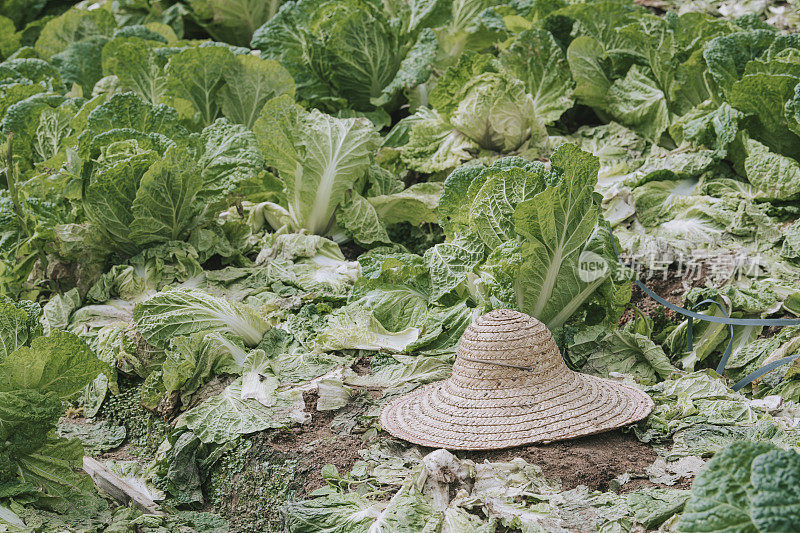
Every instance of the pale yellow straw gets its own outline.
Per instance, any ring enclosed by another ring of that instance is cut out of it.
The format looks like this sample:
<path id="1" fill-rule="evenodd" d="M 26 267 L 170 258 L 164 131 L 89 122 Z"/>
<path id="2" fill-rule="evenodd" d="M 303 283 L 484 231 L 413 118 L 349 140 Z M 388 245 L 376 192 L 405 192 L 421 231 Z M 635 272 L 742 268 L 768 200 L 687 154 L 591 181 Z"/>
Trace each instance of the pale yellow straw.
<path id="1" fill-rule="evenodd" d="M 380 416 L 382 426 L 394 436 L 425 446 L 473 450 L 503 448 L 539 442 L 544 443 L 592 434 L 628 425 L 646 417 L 653 408 L 653 402 L 644 391 L 609 380 L 574 372 L 566 366 L 550 332 L 541 322 L 525 314 L 509 310 L 496 310 L 482 316 L 467 328 L 462 337 L 451 377 L 443 381 L 424 386 L 387 404 Z"/>

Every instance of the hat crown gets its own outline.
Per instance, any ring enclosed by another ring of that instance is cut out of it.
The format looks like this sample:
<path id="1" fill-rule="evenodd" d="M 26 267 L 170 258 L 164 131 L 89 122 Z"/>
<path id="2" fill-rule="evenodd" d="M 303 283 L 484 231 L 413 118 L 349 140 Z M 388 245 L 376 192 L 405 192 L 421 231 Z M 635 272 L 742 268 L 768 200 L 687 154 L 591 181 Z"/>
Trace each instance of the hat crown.
<path id="1" fill-rule="evenodd" d="M 498 309 L 485 314 L 478 318 L 465 330 L 459 346 L 454 374 L 480 372 L 493 374 L 499 371 L 517 373 L 523 370 L 494 363 L 531 368 L 534 373 L 548 374 L 569 372 L 552 335 L 542 322 L 524 313 L 507 309 Z M 482 363 L 475 360 L 487 361 Z"/>
<path id="2" fill-rule="evenodd" d="M 651 412 L 654 402 L 643 391 L 601 378 L 572 371 L 564 364 L 551 334 L 541 322 L 524 314 L 508 310 L 497 310 L 479 317 L 464 332 L 451 376 L 442 381 L 425 385 L 388 403 L 381 412 L 381 425 L 395 436 L 421 445 L 454 449 L 495 449 L 540 442 L 550 442 L 606 431 L 641 420 Z"/>

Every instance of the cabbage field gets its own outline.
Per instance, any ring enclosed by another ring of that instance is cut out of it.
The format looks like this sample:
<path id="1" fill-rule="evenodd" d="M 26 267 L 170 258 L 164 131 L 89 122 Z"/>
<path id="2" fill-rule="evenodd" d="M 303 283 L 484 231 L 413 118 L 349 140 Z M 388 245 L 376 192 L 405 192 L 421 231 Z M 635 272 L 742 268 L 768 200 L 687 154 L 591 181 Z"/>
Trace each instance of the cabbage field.
<path id="1" fill-rule="evenodd" d="M 800 2 L 693 0 L 84 0 L 0 0 L 0 532 L 207 532 L 454 533 L 675 532 L 782 533 L 800 526 L 800 266 Z M 634 426 L 561 442 L 479 452 L 436 450 L 397 440 L 381 428 L 378 415 L 389 400 L 450 375 L 461 335 L 477 316 L 503 307 L 521 311 L 547 324 L 569 368 L 640 388 L 656 403 L 651 415 Z"/>

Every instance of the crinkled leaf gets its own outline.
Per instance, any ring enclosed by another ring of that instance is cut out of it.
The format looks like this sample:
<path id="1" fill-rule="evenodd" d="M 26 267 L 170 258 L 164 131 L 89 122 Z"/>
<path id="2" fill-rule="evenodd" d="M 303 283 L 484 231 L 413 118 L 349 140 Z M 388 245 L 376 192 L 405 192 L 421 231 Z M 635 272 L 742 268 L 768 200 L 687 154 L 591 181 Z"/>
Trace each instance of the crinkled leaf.
<path id="1" fill-rule="evenodd" d="M 74 399 L 97 375 L 104 371 L 106 367 L 83 341 L 73 334 L 54 330 L 48 337 L 38 337 L 31 342 L 30 347 L 22 347 L 7 357 L 0 365 L 0 391 L 12 391 L 18 389 L 36 389 L 43 392 L 52 392 L 64 400 Z"/>
<path id="2" fill-rule="evenodd" d="M 427 81 L 431 74 L 435 62 L 438 45 L 436 34 L 429 28 L 425 28 L 419 35 L 416 42 L 402 61 L 394 79 L 383 89 L 381 98 L 372 100 L 380 106 L 383 102 L 388 102 L 392 96 L 401 91 L 408 91 Z"/>
<path id="3" fill-rule="evenodd" d="M 503 67 L 525 83 L 527 92 L 532 95 L 536 112 L 546 123 L 551 123 L 559 119 L 562 114 L 573 105 L 572 90 L 574 84 L 565 55 L 550 32 L 537 28 L 521 32 L 511 45 L 500 57 Z"/>
<path id="4" fill-rule="evenodd" d="M 199 290 L 185 288 L 169 290 L 158 294 L 136 305 L 134 315 L 136 327 L 148 342 L 163 349 L 167 348 L 173 336 L 186 335 L 205 330 L 226 331 L 240 336 L 248 346 L 256 346 L 270 326 L 255 310 L 245 305 L 212 296 Z"/>
<path id="5" fill-rule="evenodd" d="M 97 498 L 93 482 L 90 477 L 80 470 L 83 454 L 83 448 L 79 441 L 62 439 L 50 438 L 46 444 L 37 450 L 28 454 L 19 456 L 17 460 L 20 471 L 20 479 L 24 482 L 38 486 L 46 496 L 53 498 L 52 507 L 61 512 L 65 512 L 70 508 Z"/>
<path id="6" fill-rule="evenodd" d="M 220 93 L 225 83 L 225 77 L 236 60 L 232 52 L 226 48 L 217 46 L 190 47 L 170 57 L 166 67 L 167 78 L 166 95 L 175 108 L 185 111 L 183 117 L 190 125 L 204 127 L 214 122 L 221 112 Z"/>
<path id="7" fill-rule="evenodd" d="M 432 292 L 431 297 L 435 302 L 465 282 L 469 276 L 484 258 L 484 248 L 477 239 L 459 238 L 452 241 L 438 244 L 427 250 L 424 257 L 430 271 Z"/>
<path id="8" fill-rule="evenodd" d="M 380 243 L 392 243 L 388 235 L 386 229 L 375 208 L 371 202 L 353 190 L 349 198 L 340 205 L 335 214 L 336 221 L 355 241 L 362 245 L 368 246 Z"/>
<path id="9" fill-rule="evenodd" d="M 602 109 L 607 105 L 608 93 L 612 83 L 608 73 L 610 66 L 604 47 L 595 39 L 588 36 L 581 36 L 574 39 L 567 50 L 567 58 L 575 84 L 574 96 L 577 101 L 591 107 Z"/>
<path id="10" fill-rule="evenodd" d="M 167 393 L 180 391 L 182 405 L 188 405 L 192 394 L 214 376 L 226 374 L 239 374 L 244 363 L 245 351 L 240 339 L 219 332 L 209 333 L 201 331 L 187 336 L 174 337 L 162 365 L 163 381 Z"/>
<path id="11" fill-rule="evenodd" d="M 411 327 L 395 332 L 388 331 L 375 317 L 371 312 L 358 305 L 351 304 L 338 310 L 328 318 L 328 324 L 316 339 L 316 346 L 319 351 L 353 349 L 402 351 L 410 344 L 416 341 L 419 336 L 419 328 Z"/>
<path id="12" fill-rule="evenodd" d="M 402 148 L 401 156 L 404 163 L 414 170 L 429 173 L 448 171 L 456 167 L 461 163 L 472 158 L 474 153 L 478 153 L 479 147 L 477 143 L 445 122 L 438 114 L 428 111 L 426 118 L 413 124 L 409 136 L 409 142 Z"/>
<path id="13" fill-rule="evenodd" d="M 406 383 L 414 383 L 421 384 L 444 379 L 450 375 L 451 365 L 435 357 L 394 355 L 391 363 L 383 366 L 371 374 L 363 375 L 350 374 L 345 376 L 345 383 L 358 386 L 377 387 L 398 387 Z"/>
<path id="14" fill-rule="evenodd" d="M 114 18 L 110 11 L 103 9 L 88 10 L 88 9 L 73 8 L 61 15 L 48 21 L 43 28 L 35 44 L 35 48 L 40 57 L 49 58 L 63 51 L 71 44 L 93 36 L 110 36 L 116 26 Z"/>
<path id="15" fill-rule="evenodd" d="M 552 165 L 563 172 L 562 181 L 556 186 L 545 189 L 531 199 L 521 202 L 514 213 L 517 234 L 525 238 L 524 259 L 515 283 L 518 305 L 522 311 L 540 319 L 550 327 L 558 327 L 611 276 L 610 260 L 593 251 L 579 252 L 596 232 L 599 210 L 593 201 L 593 191 L 599 166 L 597 158 L 581 151 L 573 145 L 562 145 L 551 158 Z M 581 262 L 595 267 L 581 267 Z"/>
<path id="16" fill-rule="evenodd" d="M 635 65 L 628 72 L 625 78 L 617 81 L 611 86 L 608 92 L 608 111 L 621 123 L 635 129 L 651 140 L 658 141 L 662 133 L 669 127 L 671 119 L 664 94 L 653 79 L 649 76 L 645 70 Z"/>
<path id="17" fill-rule="evenodd" d="M 475 183 L 480 187 L 474 195 L 470 208 L 469 221 L 470 230 L 480 237 L 486 247 L 491 250 L 516 237 L 514 214 L 518 206 L 524 202 L 533 198 L 546 188 L 548 176 L 544 166 L 539 164 L 527 169 L 516 167 L 505 168 L 491 167 L 481 174 L 483 184 Z"/>
<path id="18" fill-rule="evenodd" d="M 153 51 L 160 44 L 154 41 L 146 40 L 136 37 L 116 37 L 104 46 L 102 53 L 102 67 L 104 75 L 114 75 L 125 90 L 133 91 L 150 103 L 155 104 L 162 103 L 166 96 L 166 77 L 164 71 L 166 59 Z"/>
<path id="19" fill-rule="evenodd" d="M 757 190 L 754 198 L 770 200 L 790 200 L 800 196 L 800 164 L 794 159 L 777 154 L 771 151 L 764 145 L 753 139 L 745 138 L 744 143 L 746 154 L 744 162 L 744 169 L 747 179 Z"/>
<path id="20" fill-rule="evenodd" d="M 751 499 L 753 524 L 761 531 L 790 531 L 795 528 L 800 518 L 800 463 L 800 455 L 794 450 L 775 450 L 758 456 L 753 460 L 751 470 L 751 482 L 755 493 Z"/>
<path id="21" fill-rule="evenodd" d="M 76 439 L 82 443 L 84 450 L 87 454 L 94 455 L 111 450 L 120 446 L 126 437 L 126 430 L 124 425 L 114 425 L 106 421 L 95 423 L 75 423 L 66 419 L 59 422 L 56 432 L 57 436 L 72 440 Z"/>
<path id="22" fill-rule="evenodd" d="M 104 171 L 88 186 L 84 200 L 84 210 L 94 230 L 108 249 L 127 254 L 134 254 L 139 248 L 131 235 L 131 225 L 134 219 L 132 209 L 142 177 L 156 161 L 157 155 L 152 152 L 147 152 L 117 163 Z"/>
<path id="23" fill-rule="evenodd" d="M 442 191 L 442 184 L 437 182 L 416 183 L 401 191 L 390 194 L 374 196 L 368 198 L 369 203 L 374 207 L 379 218 L 386 224 L 392 224 L 407 222 L 415 226 L 438 221 L 438 215 L 436 211 Z"/>
<path id="24" fill-rule="evenodd" d="M 203 442 L 221 444 L 236 438 L 237 436 L 250 434 L 272 428 L 286 427 L 296 423 L 304 423 L 309 416 L 303 412 L 304 404 L 301 391 L 293 389 L 278 393 L 275 404 L 267 408 L 256 399 L 242 399 L 242 379 L 239 378 L 228 386 L 221 394 L 208 399 L 198 406 L 185 413 L 179 418 L 178 426 L 190 428 Z"/>
<path id="25" fill-rule="evenodd" d="M 91 95 L 95 85 L 103 76 L 101 63 L 102 59 L 102 50 L 108 39 L 104 36 L 94 36 L 70 44 L 61 52 L 52 56 L 51 61 L 54 66 L 58 68 L 64 83 L 68 86 L 75 84 L 81 87 L 84 94 Z"/>
<path id="26" fill-rule="evenodd" d="M 226 81 L 225 85 L 220 91 L 219 95 L 222 112 L 228 119 L 235 123 L 242 124 L 248 128 L 252 128 L 264 105 L 268 100 L 282 94 L 294 95 L 294 81 L 288 71 L 277 62 L 273 60 L 265 60 L 252 55 L 241 55 L 235 57 L 235 63 L 231 64 L 225 77 Z"/>
<path id="27" fill-rule="evenodd" d="M 239 46 L 248 46 L 254 30 L 274 16 L 281 2 L 267 2 L 259 0 L 189 0 L 188 6 L 198 24 L 210 34 L 215 40 L 222 41 Z"/>
<path id="28" fill-rule="evenodd" d="M 16 453 L 36 450 L 44 443 L 48 432 L 54 428 L 63 410 L 60 399 L 52 392 L 46 393 L 30 389 L 0 391 L 0 437 L 5 442 L 10 442 L 11 448 L 6 453 Z"/>
<path id="29" fill-rule="evenodd" d="M 130 236 L 133 241 L 142 246 L 163 242 L 184 240 L 196 222 L 196 218 L 204 207 L 195 201 L 203 186 L 200 170 L 188 152 L 170 149 L 162 160 L 154 163 L 143 175 L 131 207 L 134 219 L 130 226 Z"/>
<path id="30" fill-rule="evenodd" d="M 203 185 L 198 197 L 205 201 L 216 201 L 233 191 L 242 183 L 253 179 L 263 170 L 264 162 L 259 151 L 255 137 L 249 129 L 239 124 L 233 124 L 224 119 L 219 119 L 202 130 L 203 153 L 197 161 L 202 178 Z"/>
<path id="31" fill-rule="evenodd" d="M 677 370 L 671 363 L 661 347 L 652 342 L 648 337 L 640 334 L 617 329 L 611 332 L 600 344 L 594 352 L 589 355 L 588 360 L 582 371 L 598 375 L 602 377 L 609 377 L 609 372 L 615 372 L 631 374 L 639 381 L 646 384 L 651 384 L 659 380 L 664 379 Z"/>
<path id="32" fill-rule="evenodd" d="M 293 224 L 297 229 L 304 228 L 315 234 L 324 234 L 329 231 L 336 208 L 345 201 L 347 194 L 364 175 L 371 161 L 372 151 L 378 146 L 379 136 L 367 119 L 338 119 L 314 110 L 307 112 L 292 102 L 291 98 L 285 95 L 268 101 L 256 123 L 254 130 L 267 164 L 276 168 L 280 179 L 283 183 Z"/>

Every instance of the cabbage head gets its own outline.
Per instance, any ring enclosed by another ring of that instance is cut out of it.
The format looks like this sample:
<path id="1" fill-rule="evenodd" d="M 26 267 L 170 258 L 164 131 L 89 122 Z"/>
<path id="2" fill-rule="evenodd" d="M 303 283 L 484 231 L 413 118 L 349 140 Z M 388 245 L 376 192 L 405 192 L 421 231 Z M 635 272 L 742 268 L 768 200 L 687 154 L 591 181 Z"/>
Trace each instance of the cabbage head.
<path id="1" fill-rule="evenodd" d="M 472 79 L 464 86 L 459 103 L 450 117 L 450 122 L 456 129 L 475 142 L 483 149 L 506 153 L 516 150 L 532 137 L 533 132 L 538 137 L 544 134 L 544 126 L 536 116 L 533 99 L 525 90 L 524 83 L 501 73 L 486 73 Z"/>

